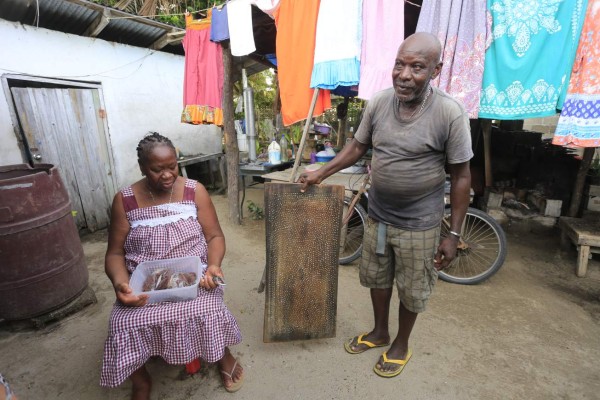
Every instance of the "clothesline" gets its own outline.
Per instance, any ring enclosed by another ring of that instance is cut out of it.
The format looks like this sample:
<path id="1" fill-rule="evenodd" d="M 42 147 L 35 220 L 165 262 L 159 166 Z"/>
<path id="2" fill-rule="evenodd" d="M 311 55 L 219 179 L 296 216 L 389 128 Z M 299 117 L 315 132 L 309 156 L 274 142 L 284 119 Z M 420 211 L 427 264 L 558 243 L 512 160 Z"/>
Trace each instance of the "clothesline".
<path id="1" fill-rule="evenodd" d="M 209 10 L 213 8 L 211 7 L 207 8 L 194 11 L 181 13 L 161 14 L 150 15 L 146 16 L 142 16 L 138 15 L 138 16 L 116 17 L 111 17 L 107 18 L 108 20 L 127 19 L 149 18 L 159 17 L 166 16 L 175 16 L 186 15 L 187 13 L 191 13 L 191 14 Z"/>
<path id="2" fill-rule="evenodd" d="M 421 8 L 422 6 L 418 4 L 412 2 L 408 0 L 404 0 L 405 2 L 406 3 L 407 3 L 416 7 L 417 7 Z"/>

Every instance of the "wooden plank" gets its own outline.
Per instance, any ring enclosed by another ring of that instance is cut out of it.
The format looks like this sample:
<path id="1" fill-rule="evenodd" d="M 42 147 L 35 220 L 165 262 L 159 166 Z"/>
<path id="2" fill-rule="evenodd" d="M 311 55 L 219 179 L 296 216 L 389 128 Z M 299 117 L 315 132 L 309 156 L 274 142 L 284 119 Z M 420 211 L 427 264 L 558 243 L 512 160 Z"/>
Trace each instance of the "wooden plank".
<path id="1" fill-rule="evenodd" d="M 576 274 L 579 277 L 583 277 L 586 275 L 588 262 L 590 253 L 590 248 L 591 247 L 583 245 L 579 247 L 579 251 L 578 258 Z"/>
<path id="2" fill-rule="evenodd" d="M 269 342 L 334 337 L 336 326 L 339 236 L 342 216 L 344 188 L 338 185 L 322 185 L 310 186 L 305 193 L 300 193 L 300 184 L 278 183 L 265 183 L 265 215 L 267 256 L 266 261 L 266 290 L 263 341 Z"/>
<path id="3" fill-rule="evenodd" d="M 325 179 L 322 183 L 329 185 L 340 185 L 344 186 L 346 190 L 357 191 L 360 187 L 364 179 L 365 174 L 346 174 L 338 172 Z M 287 182 L 291 174 L 292 168 L 281 171 L 272 172 L 261 176 L 270 181 L 276 181 Z M 301 174 L 306 168 L 305 164 L 298 169 L 298 174 Z"/>
<path id="4" fill-rule="evenodd" d="M 70 100 L 70 106 L 72 115 L 69 119 L 71 128 L 71 138 L 70 142 L 78 148 L 73 150 L 79 155 L 75 166 L 80 189 L 80 195 L 83 204 L 87 226 L 91 232 L 108 226 L 109 221 L 111 198 L 107 189 L 108 177 L 107 173 L 108 165 L 101 157 L 102 152 L 100 138 L 104 136 L 103 132 L 99 132 L 98 116 L 92 90 L 86 89 L 69 89 L 62 92 L 65 102 Z"/>

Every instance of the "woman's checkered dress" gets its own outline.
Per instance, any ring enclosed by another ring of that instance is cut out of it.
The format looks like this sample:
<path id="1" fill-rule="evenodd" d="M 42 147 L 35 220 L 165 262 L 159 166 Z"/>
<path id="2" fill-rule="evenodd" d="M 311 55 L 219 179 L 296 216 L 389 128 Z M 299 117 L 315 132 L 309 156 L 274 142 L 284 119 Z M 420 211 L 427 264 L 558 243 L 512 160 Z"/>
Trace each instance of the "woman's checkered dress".
<path id="1" fill-rule="evenodd" d="M 241 334 L 236 321 L 223 302 L 223 291 L 221 286 L 211 291 L 198 287 L 198 298 L 189 301 L 148 304 L 142 307 L 127 307 L 115 302 L 110 318 L 108 336 L 105 345 L 100 385 L 108 387 L 118 386 L 152 356 L 161 356 L 168 364 L 186 364 L 198 358 L 214 363 L 224 356 L 224 347 L 241 343 Z M 144 208 L 138 208 L 131 186 L 121 190 L 127 218 L 131 226 L 125 242 L 126 264 L 129 272 L 133 272 L 138 264 L 144 261 L 190 256 L 199 256 L 204 264 L 207 260 L 207 246 L 202 229 L 197 219 L 197 208 L 194 201 L 196 182 L 188 179 L 185 184 L 183 201 Z"/>

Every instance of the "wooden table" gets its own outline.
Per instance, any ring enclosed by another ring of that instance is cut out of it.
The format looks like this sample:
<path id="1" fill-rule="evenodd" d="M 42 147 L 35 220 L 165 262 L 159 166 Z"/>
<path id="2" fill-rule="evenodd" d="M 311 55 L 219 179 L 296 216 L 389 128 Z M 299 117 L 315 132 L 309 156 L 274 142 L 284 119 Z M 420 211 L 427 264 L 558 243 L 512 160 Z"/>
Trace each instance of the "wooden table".
<path id="1" fill-rule="evenodd" d="M 336 185 L 341 185 L 345 187 L 346 191 L 350 191 L 354 192 L 358 190 L 363 182 L 365 174 L 361 173 L 345 173 L 337 172 L 326 179 L 321 183 L 325 184 Z M 279 181 L 288 182 L 292 172 L 293 168 L 290 168 L 285 170 L 271 173 L 263 175 L 263 178 L 267 181 Z M 306 169 L 306 165 L 300 165 L 296 177 L 298 178 L 301 173 Z"/>
<path id="2" fill-rule="evenodd" d="M 259 163 L 258 164 L 252 163 L 239 163 L 239 176 L 241 180 L 242 191 L 242 197 L 240 205 L 240 215 L 243 220 L 243 206 L 245 199 L 246 191 L 246 187 L 247 187 L 253 184 L 246 185 L 246 175 L 253 178 L 257 177 L 261 178 L 270 173 L 276 171 L 280 171 L 288 168 L 293 165 L 293 161 L 288 161 L 279 164 Z"/>
<path id="3" fill-rule="evenodd" d="M 224 160 L 224 153 L 220 152 L 221 153 L 203 154 L 196 155 L 190 156 L 183 156 L 178 159 L 178 164 L 183 176 L 187 178 L 188 177 L 187 173 L 186 166 L 198 163 L 214 160 L 218 161 L 219 170 L 223 186 L 226 187 L 227 185 L 226 177 L 223 164 Z M 209 175 L 212 177 L 212 173 Z"/>
<path id="4" fill-rule="evenodd" d="M 565 249 L 572 242 L 578 248 L 578 258 L 576 272 L 577 277 L 585 277 L 587 270 L 587 266 L 590 253 L 600 253 L 600 220 L 593 218 L 560 217 L 558 224 L 561 230 L 561 244 Z"/>

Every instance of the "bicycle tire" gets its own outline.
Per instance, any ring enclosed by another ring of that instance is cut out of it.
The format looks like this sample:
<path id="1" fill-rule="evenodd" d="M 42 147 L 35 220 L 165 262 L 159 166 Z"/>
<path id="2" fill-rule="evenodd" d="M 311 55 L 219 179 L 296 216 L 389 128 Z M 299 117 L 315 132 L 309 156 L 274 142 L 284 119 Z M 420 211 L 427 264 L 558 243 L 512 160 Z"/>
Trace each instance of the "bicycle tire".
<path id="1" fill-rule="evenodd" d="M 468 208 L 461 232 L 461 238 L 466 244 L 466 248 L 457 250 L 457 256 L 445 269 L 439 272 L 439 278 L 447 282 L 468 285 L 477 284 L 486 280 L 496 273 L 504 263 L 507 252 L 507 245 L 505 233 L 496 220 L 478 209 Z M 442 221 L 441 228 L 441 237 L 449 235 L 449 227 Z M 445 218 L 449 218 L 451 212 L 447 208 Z"/>
<path id="2" fill-rule="evenodd" d="M 344 265 L 348 264 L 359 258 L 361 256 L 363 245 L 363 240 L 367 215 L 365 210 L 358 202 L 354 206 L 354 211 L 348 223 L 342 227 L 340 238 L 340 243 L 339 264 Z M 344 217 L 346 214 L 349 206 L 352 200 L 350 197 L 344 197 Z"/>

